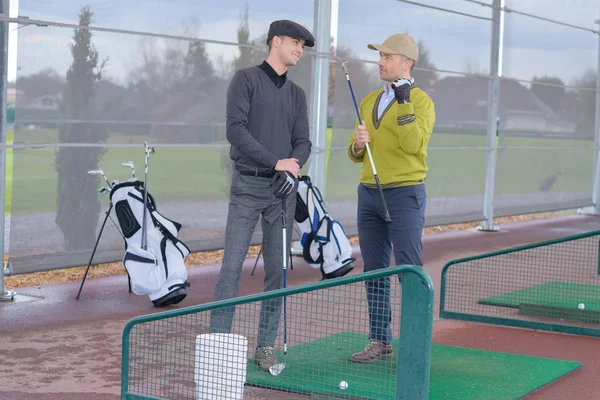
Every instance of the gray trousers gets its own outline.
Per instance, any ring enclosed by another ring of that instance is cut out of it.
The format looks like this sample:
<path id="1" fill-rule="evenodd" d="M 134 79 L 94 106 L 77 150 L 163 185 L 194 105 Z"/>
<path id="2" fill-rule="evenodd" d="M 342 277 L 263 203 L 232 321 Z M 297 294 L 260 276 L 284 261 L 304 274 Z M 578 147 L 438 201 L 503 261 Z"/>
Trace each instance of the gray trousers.
<path id="1" fill-rule="evenodd" d="M 271 186 L 275 178 L 268 178 L 242 175 L 234 169 L 231 184 L 229 209 L 226 228 L 224 256 L 212 300 L 217 301 L 237 297 L 238 293 L 243 263 L 246 257 L 254 230 L 260 216 L 263 236 L 262 247 L 265 274 L 264 283 L 264 292 L 282 288 L 283 280 L 283 252 L 282 201 L 273 195 Z M 282 297 L 262 301 L 259 320 L 257 341 L 259 346 L 273 346 L 278 329 L 281 311 Z M 212 333 L 230 333 L 234 316 L 235 306 L 211 310 L 210 329 Z M 295 192 L 286 197 L 287 252 L 286 256 L 289 260 L 289 244 L 291 240 L 296 202 Z"/>

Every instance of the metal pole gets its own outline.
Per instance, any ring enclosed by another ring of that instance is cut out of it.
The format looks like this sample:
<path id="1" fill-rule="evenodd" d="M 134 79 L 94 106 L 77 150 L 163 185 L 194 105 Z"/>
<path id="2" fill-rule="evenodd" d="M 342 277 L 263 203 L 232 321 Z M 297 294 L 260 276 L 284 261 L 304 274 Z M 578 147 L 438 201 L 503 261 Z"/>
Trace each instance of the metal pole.
<path id="1" fill-rule="evenodd" d="M 4 242 L 5 238 L 4 234 L 5 216 L 5 188 L 6 166 L 6 137 L 7 113 L 7 103 L 6 99 L 7 93 L 8 44 L 8 21 L 0 22 L 0 45 L 2 48 L 0 52 L 0 75 L 1 79 L 0 84 L 0 142 L 3 146 L 0 152 L 0 202 L 1 206 L 0 219 L 0 259 L 2 263 L 0 270 L 0 301 L 12 301 L 14 297 L 15 293 L 6 289 L 4 282 Z M 1 0 L 0 5 L 1 9 L 0 14 L 9 14 L 9 0 Z"/>
<path id="2" fill-rule="evenodd" d="M 310 158 L 309 169 L 309 175 L 313 184 L 320 189 L 322 193 L 325 193 L 325 175 L 327 136 L 328 101 L 329 81 L 329 69 L 330 57 L 329 53 L 331 30 L 331 0 L 314 0 L 315 14 L 315 33 L 316 43 L 315 45 L 317 54 L 313 61 L 313 69 L 311 89 L 312 96 L 311 107 L 312 111 L 311 120 L 313 151 Z"/>
<path id="3" fill-rule="evenodd" d="M 578 210 L 578 214 L 589 215 L 600 215 L 600 34 L 598 34 L 598 46 L 597 55 L 598 59 L 597 64 L 597 74 L 595 100 L 595 115 L 594 138 L 593 161 L 593 167 L 594 169 L 592 185 L 592 205 Z M 594 22 L 600 26 L 600 18 Z"/>
<path id="4" fill-rule="evenodd" d="M 598 34 L 597 69 L 596 94 L 595 99 L 595 126 L 594 130 L 595 142 L 595 176 L 593 188 L 593 193 L 592 197 L 594 209 L 592 213 L 596 215 L 600 214 L 600 34 Z M 594 22 L 600 27 L 600 18 Z"/>
<path id="5" fill-rule="evenodd" d="M 494 201 L 495 179 L 498 119 L 499 91 L 500 78 L 501 74 L 502 54 L 503 28 L 504 23 L 503 19 L 504 15 L 501 9 L 504 5 L 504 0 L 494 0 L 494 7 L 492 13 L 492 36 L 491 51 L 490 76 L 488 99 L 487 153 L 486 176 L 483 211 L 484 219 L 482 226 L 477 227 L 481 231 L 496 231 L 499 229 L 493 224 L 494 214 Z"/>

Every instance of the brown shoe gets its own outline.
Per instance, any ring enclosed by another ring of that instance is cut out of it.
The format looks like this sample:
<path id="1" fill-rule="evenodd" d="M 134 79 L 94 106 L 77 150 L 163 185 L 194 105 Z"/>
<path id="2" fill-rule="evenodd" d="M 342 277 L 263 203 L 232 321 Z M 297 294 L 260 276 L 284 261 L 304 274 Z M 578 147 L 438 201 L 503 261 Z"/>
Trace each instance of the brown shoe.
<path id="1" fill-rule="evenodd" d="M 385 344 L 375 340 L 371 339 L 369 343 L 363 351 L 353 354 L 350 359 L 351 362 L 365 364 L 372 363 L 378 360 L 390 360 L 392 357 L 392 344 Z"/>
<path id="2" fill-rule="evenodd" d="M 260 347 L 260 346 L 256 348 L 254 359 L 254 363 L 262 368 L 263 371 L 267 372 L 272 365 L 279 364 L 273 352 L 273 347 L 268 346 Z"/>

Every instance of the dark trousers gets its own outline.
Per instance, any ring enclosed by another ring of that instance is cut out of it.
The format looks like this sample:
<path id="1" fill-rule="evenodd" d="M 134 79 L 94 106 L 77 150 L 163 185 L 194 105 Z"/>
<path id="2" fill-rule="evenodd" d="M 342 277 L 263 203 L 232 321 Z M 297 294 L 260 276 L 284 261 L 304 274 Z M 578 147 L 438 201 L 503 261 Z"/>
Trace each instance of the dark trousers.
<path id="1" fill-rule="evenodd" d="M 239 289 L 242 268 L 256 224 L 261 216 L 263 238 L 262 247 L 265 274 L 264 291 L 279 289 L 283 286 L 283 271 L 282 200 L 275 197 L 272 192 L 272 184 L 275 178 L 270 178 L 242 175 L 237 171 L 233 171 L 230 193 L 230 201 L 225 236 L 225 245 L 223 262 L 218 277 L 213 298 L 214 301 L 237 297 Z M 261 305 L 257 338 L 259 346 L 273 346 L 277 332 L 281 313 L 282 297 L 263 301 Z M 212 310 L 210 322 L 211 333 L 229 333 L 231 330 L 235 307 L 226 307 Z M 296 200 L 294 192 L 286 198 L 287 244 L 291 241 Z"/>
<path id="2" fill-rule="evenodd" d="M 394 252 L 395 265 L 409 264 L 422 267 L 421 253 L 426 201 L 426 193 L 424 184 L 383 190 L 392 223 L 385 223 L 384 214 L 377 190 L 368 188 L 361 184 L 358 188 L 358 211 L 357 220 L 360 248 L 364 263 L 364 272 L 390 267 L 392 248 Z M 368 304 L 370 327 L 370 338 L 387 344 L 391 343 L 392 335 L 390 326 L 391 320 L 390 297 L 390 279 L 386 277 L 365 281 Z"/>

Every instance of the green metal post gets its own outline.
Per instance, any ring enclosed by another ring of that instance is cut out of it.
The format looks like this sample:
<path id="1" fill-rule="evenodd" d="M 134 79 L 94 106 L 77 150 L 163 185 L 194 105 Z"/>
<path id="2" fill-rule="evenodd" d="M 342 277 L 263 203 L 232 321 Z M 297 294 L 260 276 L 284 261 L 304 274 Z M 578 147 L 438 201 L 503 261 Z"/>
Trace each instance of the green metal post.
<path id="1" fill-rule="evenodd" d="M 399 344 L 398 351 L 396 378 L 396 400 L 427 400 L 429 393 L 430 367 L 434 297 L 433 284 L 429 277 L 424 272 L 420 274 L 410 272 L 402 274 L 402 301 Z"/>

